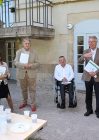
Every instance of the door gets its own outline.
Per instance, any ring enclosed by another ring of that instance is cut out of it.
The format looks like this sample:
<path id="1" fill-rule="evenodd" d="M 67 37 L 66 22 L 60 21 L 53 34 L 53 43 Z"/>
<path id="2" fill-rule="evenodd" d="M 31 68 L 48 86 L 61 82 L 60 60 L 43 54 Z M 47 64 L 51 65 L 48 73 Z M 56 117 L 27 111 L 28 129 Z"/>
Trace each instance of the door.
<path id="1" fill-rule="evenodd" d="M 88 43 L 89 36 L 94 36 L 94 35 L 98 38 L 99 41 L 99 25 L 99 20 L 86 20 L 88 21 L 84 21 L 75 25 L 74 30 L 74 66 L 75 78 L 76 88 L 79 90 L 85 90 L 85 86 L 83 81 L 81 79 L 83 72 L 84 68 L 84 64 L 82 64 L 78 63 L 79 56 L 80 58 L 81 56 L 82 55 L 84 50 L 88 48 L 89 48 Z M 98 42 L 97 46 L 99 46 L 99 42 L 98 40 Z"/>
<path id="2" fill-rule="evenodd" d="M 14 65 L 13 61 L 15 57 L 16 52 L 15 41 L 7 41 L 6 44 L 6 61 L 8 65 L 11 76 L 10 79 L 12 79 L 16 80 L 16 69 Z"/>
<path id="3" fill-rule="evenodd" d="M 78 60 L 81 56 L 83 53 L 83 51 L 89 48 L 88 42 L 89 36 L 96 36 L 99 40 L 99 33 L 87 33 L 85 34 L 76 36 L 76 44 L 77 48 L 76 57 L 77 55 L 76 64 L 78 65 L 75 66 L 76 70 L 76 78 L 77 86 L 76 84 L 78 90 L 79 89 L 85 89 L 84 82 L 82 81 L 81 80 L 82 75 L 84 67 L 84 63 L 82 64 L 78 62 Z M 99 42 L 97 45 L 98 47 Z"/>
<path id="4" fill-rule="evenodd" d="M 81 56 L 82 55 L 86 45 L 85 44 L 85 35 L 84 34 L 80 34 L 80 35 L 75 36 L 75 44 L 76 48 L 74 52 L 74 62 L 75 66 L 74 64 L 75 79 L 76 88 L 79 90 L 81 90 L 85 88 L 84 85 L 84 83 L 81 79 L 84 67 L 84 64 L 82 64 L 78 63 L 79 56 L 80 58 Z"/>

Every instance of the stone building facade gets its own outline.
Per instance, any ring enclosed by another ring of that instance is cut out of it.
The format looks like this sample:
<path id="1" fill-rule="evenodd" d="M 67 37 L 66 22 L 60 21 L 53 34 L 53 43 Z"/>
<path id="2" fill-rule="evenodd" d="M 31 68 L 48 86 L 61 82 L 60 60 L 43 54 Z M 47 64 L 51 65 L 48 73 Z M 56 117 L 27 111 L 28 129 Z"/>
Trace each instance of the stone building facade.
<path id="1" fill-rule="evenodd" d="M 69 62 L 72 66 L 73 64 L 75 75 L 75 81 L 77 89 L 81 89 L 83 90 L 85 89 L 83 81 L 81 81 L 81 78 L 84 66 L 78 64 L 78 57 L 82 54 L 84 49 L 88 48 L 88 36 L 95 35 L 99 38 L 99 26 L 98 28 L 99 22 L 99 10 L 98 6 L 99 2 L 98 0 L 69 0 L 65 1 L 61 0 L 54 0 L 53 11 L 53 23 L 55 30 L 55 35 L 54 39 L 50 40 L 37 40 L 33 39 L 32 43 L 33 43 L 34 48 L 37 49 L 42 65 L 42 72 L 47 73 L 53 72 L 54 65 L 57 64 L 58 60 L 58 58 L 60 55 L 64 55 L 66 57 L 68 64 Z M 83 43 L 81 44 L 80 45 L 80 40 Z M 51 68 L 52 66 L 52 70 Z"/>
<path id="2" fill-rule="evenodd" d="M 82 54 L 84 49 L 88 48 L 88 43 L 87 45 L 88 37 L 88 36 L 93 35 L 97 35 L 95 36 L 99 37 L 99 25 L 98 27 L 99 21 L 99 7 L 98 9 L 99 1 L 97 0 L 52 0 L 53 5 L 52 10 L 52 15 L 53 27 L 55 30 L 55 34 L 53 38 L 46 39 L 42 38 L 38 39 L 31 37 L 32 42 L 31 43 L 32 47 L 35 48 L 39 56 L 40 64 L 40 69 L 38 75 L 38 79 L 45 79 L 52 76 L 53 77 L 54 66 L 58 63 L 58 57 L 63 54 L 66 58 L 67 62 L 73 65 L 75 74 L 75 80 L 77 89 L 84 89 L 84 84 L 81 80 L 81 76 L 83 71 L 83 66 L 79 64 L 78 63 L 78 57 Z M 19 48 L 21 47 L 21 39 L 17 37 L 16 41 L 17 39 L 15 46 L 15 51 Z"/>

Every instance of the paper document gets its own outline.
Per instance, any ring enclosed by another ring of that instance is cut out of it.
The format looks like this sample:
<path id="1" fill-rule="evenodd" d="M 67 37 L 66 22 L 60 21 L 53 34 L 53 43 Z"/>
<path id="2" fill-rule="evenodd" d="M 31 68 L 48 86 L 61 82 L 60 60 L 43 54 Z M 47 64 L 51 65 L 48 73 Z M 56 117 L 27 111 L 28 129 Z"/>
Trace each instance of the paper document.
<path id="1" fill-rule="evenodd" d="M 0 66 L 0 75 L 4 75 L 6 71 L 6 67 L 2 66 Z"/>
<path id="2" fill-rule="evenodd" d="M 99 70 L 99 66 L 96 64 L 91 60 L 86 64 L 86 65 L 84 69 L 85 71 L 90 72 L 94 72 L 98 70 Z"/>
<path id="3" fill-rule="evenodd" d="M 29 56 L 29 54 L 23 53 L 21 53 L 19 62 L 25 64 L 29 63 L 28 62 Z"/>
<path id="4" fill-rule="evenodd" d="M 67 85 L 71 83 L 72 82 L 67 81 L 69 82 L 62 82 L 62 84 Z"/>

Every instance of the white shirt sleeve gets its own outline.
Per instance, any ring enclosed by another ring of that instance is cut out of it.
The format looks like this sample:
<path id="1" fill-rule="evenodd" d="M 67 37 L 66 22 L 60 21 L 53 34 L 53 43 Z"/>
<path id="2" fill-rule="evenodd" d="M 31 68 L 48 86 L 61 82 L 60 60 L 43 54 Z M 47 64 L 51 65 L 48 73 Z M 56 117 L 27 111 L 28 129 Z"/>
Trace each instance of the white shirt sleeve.
<path id="1" fill-rule="evenodd" d="M 54 73 L 54 78 L 59 81 L 62 81 L 62 74 L 60 69 L 60 65 L 56 65 Z"/>
<path id="2" fill-rule="evenodd" d="M 6 73 L 8 76 L 9 79 L 10 75 L 10 74 L 7 63 L 3 62 L 5 64 L 3 64 L 6 68 Z"/>
<path id="3" fill-rule="evenodd" d="M 68 67 L 66 73 L 66 77 L 68 81 L 71 81 L 74 77 L 74 73 L 71 65 L 68 64 Z"/>

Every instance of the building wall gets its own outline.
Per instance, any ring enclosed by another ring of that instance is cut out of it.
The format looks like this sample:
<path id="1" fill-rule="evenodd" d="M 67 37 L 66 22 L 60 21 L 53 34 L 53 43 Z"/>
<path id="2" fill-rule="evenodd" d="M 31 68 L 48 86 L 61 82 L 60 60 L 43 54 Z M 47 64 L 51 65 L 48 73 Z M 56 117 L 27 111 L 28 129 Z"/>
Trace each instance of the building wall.
<path id="1" fill-rule="evenodd" d="M 74 27 L 78 22 L 84 21 L 82 20 L 93 19 L 98 19 L 99 17 L 99 7 L 98 9 L 99 1 L 97 0 L 95 1 L 88 1 L 69 3 L 62 4 L 56 5 L 54 5 L 53 10 L 53 23 L 55 30 L 55 38 L 51 40 L 39 40 L 33 39 L 32 42 L 32 46 L 37 50 L 39 55 L 40 61 L 43 64 L 53 64 L 57 63 L 58 59 L 58 58 L 60 55 L 64 55 L 69 63 L 73 63 L 73 28 L 72 30 L 68 30 L 67 28 L 67 24 L 71 23 Z"/>
<path id="2" fill-rule="evenodd" d="M 63 54 L 66 58 L 68 63 L 74 65 L 74 45 L 73 47 L 74 40 L 73 42 L 74 36 L 74 32 L 73 28 L 70 30 L 67 29 L 67 24 L 71 23 L 73 26 L 73 27 L 78 23 L 85 20 L 92 19 L 99 19 L 99 7 L 98 9 L 99 1 L 97 0 L 92 0 L 90 1 L 71 2 L 70 3 L 68 2 L 59 3 L 54 4 L 53 11 L 53 23 L 55 30 L 55 38 L 51 40 L 42 40 L 32 39 L 32 45 L 36 50 L 38 52 L 40 63 L 40 68 L 38 76 L 38 80 L 45 81 L 51 77 L 52 76 L 53 78 L 53 73 L 55 65 L 58 61 L 58 57 Z M 60 1 L 61 2 L 63 1 L 60 0 Z M 59 0 L 57 1 L 59 2 Z M 52 82 L 51 80 L 50 82 Z"/>
<path id="3" fill-rule="evenodd" d="M 74 37 L 74 26 L 78 23 L 85 20 L 92 19 L 99 19 L 99 0 L 64 0 L 66 1 L 60 0 L 54 0 L 53 13 L 53 23 L 55 30 L 55 38 L 50 40 L 32 39 L 32 47 L 37 51 L 39 58 L 40 63 L 40 67 L 38 75 L 38 80 L 45 81 L 54 75 L 53 74 L 53 73 L 55 65 L 56 64 L 58 63 L 58 58 L 60 55 L 64 55 L 66 58 L 68 63 L 74 65 L 74 47 L 73 45 L 74 41 L 73 42 Z M 67 29 L 67 26 L 70 22 L 73 26 L 73 28 L 70 30 Z M 51 80 L 50 82 L 52 82 Z M 46 85 L 46 82 L 45 83 Z"/>

